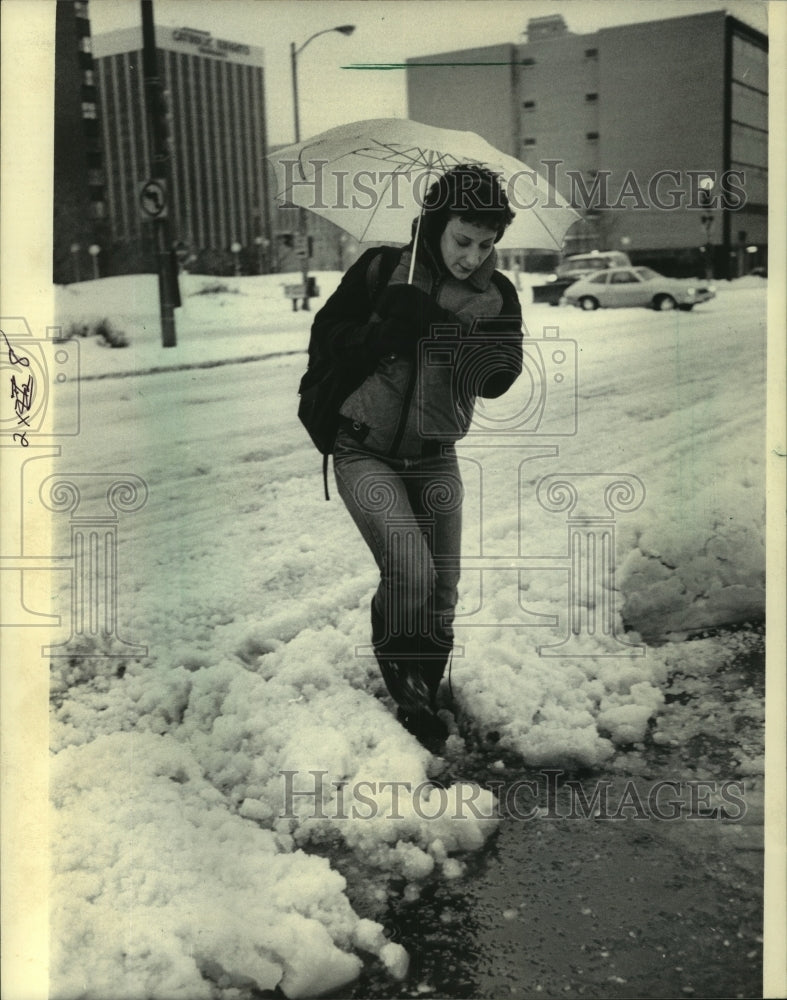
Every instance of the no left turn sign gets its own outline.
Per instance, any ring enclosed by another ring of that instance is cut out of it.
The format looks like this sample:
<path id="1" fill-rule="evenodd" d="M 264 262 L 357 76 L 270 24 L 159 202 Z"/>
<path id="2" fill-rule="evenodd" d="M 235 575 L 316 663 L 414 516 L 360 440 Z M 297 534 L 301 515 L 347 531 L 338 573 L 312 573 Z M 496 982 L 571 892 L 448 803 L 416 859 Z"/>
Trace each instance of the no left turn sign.
<path id="1" fill-rule="evenodd" d="M 139 206 L 141 218 L 147 220 L 166 218 L 168 211 L 168 197 L 166 181 L 158 178 L 148 180 L 139 187 Z"/>

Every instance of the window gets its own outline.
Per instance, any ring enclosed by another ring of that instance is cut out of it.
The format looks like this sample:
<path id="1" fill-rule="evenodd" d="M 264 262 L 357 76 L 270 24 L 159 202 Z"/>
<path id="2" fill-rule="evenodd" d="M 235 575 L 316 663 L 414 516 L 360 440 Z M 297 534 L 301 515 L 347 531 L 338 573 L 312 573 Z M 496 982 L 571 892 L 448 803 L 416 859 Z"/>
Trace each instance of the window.
<path id="1" fill-rule="evenodd" d="M 87 86 L 95 86 L 95 77 L 93 69 L 83 69 L 83 83 Z"/>
<path id="2" fill-rule="evenodd" d="M 531 137 L 523 139 L 523 146 L 531 147 L 536 145 L 536 139 Z"/>
<path id="3" fill-rule="evenodd" d="M 606 284 L 609 276 L 607 272 L 602 272 L 587 279 L 588 283 L 597 284 Z"/>
<path id="4" fill-rule="evenodd" d="M 613 272 L 610 279 L 610 284 L 620 284 L 637 283 L 637 277 L 630 271 Z"/>
<path id="5" fill-rule="evenodd" d="M 96 106 L 94 102 L 82 102 L 82 115 L 83 119 L 96 119 L 97 115 Z"/>
<path id="6" fill-rule="evenodd" d="M 590 132 L 586 133 L 586 139 L 589 141 L 597 141 L 599 138 L 599 133 L 595 131 Z"/>
<path id="7" fill-rule="evenodd" d="M 528 57 L 523 59 L 521 63 L 522 66 L 532 66 L 536 64 L 536 59 Z"/>
<path id="8" fill-rule="evenodd" d="M 527 110 L 534 110 L 536 106 L 536 102 L 533 100 L 528 100 L 523 102 L 523 108 Z"/>
<path id="9" fill-rule="evenodd" d="M 597 48 L 590 48 L 585 50 L 584 54 L 586 59 L 596 59 L 598 55 L 598 51 Z"/>
<path id="10" fill-rule="evenodd" d="M 91 39 L 90 36 L 83 36 L 79 41 L 79 47 L 82 52 L 87 53 L 91 53 L 92 51 Z"/>
<path id="11" fill-rule="evenodd" d="M 594 92 L 584 94 L 586 103 L 593 103 L 597 102 L 598 98 L 598 94 Z"/>

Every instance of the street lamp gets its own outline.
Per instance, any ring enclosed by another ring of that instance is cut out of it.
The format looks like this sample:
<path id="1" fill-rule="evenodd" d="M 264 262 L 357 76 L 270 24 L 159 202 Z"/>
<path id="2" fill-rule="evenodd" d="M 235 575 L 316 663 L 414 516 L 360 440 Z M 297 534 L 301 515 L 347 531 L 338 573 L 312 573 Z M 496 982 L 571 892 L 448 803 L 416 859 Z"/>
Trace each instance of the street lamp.
<path id="1" fill-rule="evenodd" d="M 712 202 L 712 192 L 714 185 L 713 177 L 705 176 L 699 182 L 699 202 L 703 212 L 700 218 L 705 232 L 705 241 L 704 245 L 705 259 L 706 279 L 710 281 L 713 277 L 713 249 L 711 237 L 711 231 L 715 216 L 711 214 Z"/>
<path id="2" fill-rule="evenodd" d="M 231 245 L 230 249 L 234 256 L 234 272 L 235 276 L 241 276 L 240 255 L 242 248 L 240 243 L 235 240 Z"/>
<path id="3" fill-rule="evenodd" d="M 290 42 L 290 49 L 295 137 L 295 142 L 299 143 L 301 139 L 298 94 L 297 58 L 310 42 L 321 35 L 328 33 L 337 32 L 347 36 L 351 35 L 355 29 L 355 25 L 341 25 L 316 32 L 297 48 L 294 42 Z M 302 261 L 301 271 L 304 296 L 302 303 L 302 310 L 309 311 L 308 284 L 308 246 L 306 213 L 303 208 L 299 208 L 299 243 L 297 251 Z"/>
<path id="4" fill-rule="evenodd" d="M 73 278 L 74 282 L 79 283 L 81 279 L 79 261 L 79 255 L 81 248 L 80 244 L 75 242 L 71 244 L 70 251 L 72 256 Z"/>
<path id="5" fill-rule="evenodd" d="M 254 238 L 254 242 L 257 248 L 257 266 L 258 274 L 262 274 L 265 273 L 265 258 L 267 249 L 269 245 L 269 241 L 264 237 L 259 235 Z"/>
<path id="6" fill-rule="evenodd" d="M 93 276 L 94 280 L 100 277 L 98 262 L 98 256 L 100 253 L 101 248 L 96 244 L 91 244 L 88 248 L 88 252 L 92 258 L 93 268 Z"/>

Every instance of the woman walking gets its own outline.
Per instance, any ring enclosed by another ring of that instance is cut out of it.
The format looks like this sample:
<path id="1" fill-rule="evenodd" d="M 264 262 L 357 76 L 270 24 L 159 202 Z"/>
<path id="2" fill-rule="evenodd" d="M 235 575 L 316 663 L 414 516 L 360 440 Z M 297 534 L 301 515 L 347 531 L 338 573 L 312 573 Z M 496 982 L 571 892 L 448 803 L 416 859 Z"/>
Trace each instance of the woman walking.
<path id="1" fill-rule="evenodd" d="M 399 720 L 419 738 L 430 744 L 445 738 L 448 730 L 437 714 L 437 693 L 453 644 L 453 627 L 460 572 L 462 488 L 455 447 L 471 426 L 476 397 L 500 397 L 522 371 L 521 309 L 514 286 L 496 270 L 495 245 L 515 216 L 495 175 L 483 167 L 464 165 L 444 174 L 427 192 L 413 242 L 404 249 L 388 247 L 369 249 L 346 273 L 338 289 L 315 317 L 311 338 L 334 363 L 361 374 L 342 406 L 333 451 L 337 489 L 380 569 L 380 582 L 371 604 L 372 643 L 387 689 L 397 704 Z"/>

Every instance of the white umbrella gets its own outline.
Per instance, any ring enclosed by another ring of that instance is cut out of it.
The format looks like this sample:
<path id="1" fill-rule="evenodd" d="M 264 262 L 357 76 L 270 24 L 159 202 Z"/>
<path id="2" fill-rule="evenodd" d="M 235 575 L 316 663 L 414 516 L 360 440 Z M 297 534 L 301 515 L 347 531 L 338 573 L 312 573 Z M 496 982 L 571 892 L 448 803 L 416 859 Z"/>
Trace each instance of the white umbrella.
<path id="1" fill-rule="evenodd" d="M 444 129 L 405 119 L 390 118 L 360 121 L 337 127 L 269 155 L 277 176 L 277 198 L 280 204 L 295 204 L 330 220 L 361 242 L 409 243 L 411 221 L 420 214 L 424 195 L 433 181 L 452 167 L 466 163 L 483 166 L 497 174 L 516 216 L 498 245 L 502 247 L 561 250 L 567 229 L 581 217 L 540 175 L 520 161 L 501 152 L 473 132 Z"/>

